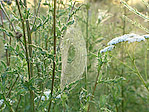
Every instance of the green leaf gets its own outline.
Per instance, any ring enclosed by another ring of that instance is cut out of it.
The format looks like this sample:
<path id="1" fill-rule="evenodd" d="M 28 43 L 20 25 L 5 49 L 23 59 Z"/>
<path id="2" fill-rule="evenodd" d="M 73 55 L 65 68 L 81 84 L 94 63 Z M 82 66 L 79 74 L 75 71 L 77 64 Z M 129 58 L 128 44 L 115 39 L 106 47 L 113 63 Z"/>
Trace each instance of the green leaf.
<path id="1" fill-rule="evenodd" d="M 61 32 L 66 30 L 67 28 L 68 27 L 64 26 L 63 27 L 61 30 Z"/>
<path id="2" fill-rule="evenodd" d="M 18 54 L 21 59 L 24 59 L 25 58 L 23 54 L 24 53 L 20 53 Z"/>
<path id="3" fill-rule="evenodd" d="M 7 67 L 4 61 L 1 61 L 1 63 L 5 68 L 6 70 Z"/>
<path id="4" fill-rule="evenodd" d="M 72 25 L 74 22 L 74 20 L 70 21 L 67 23 L 67 26 Z"/>
<path id="5" fill-rule="evenodd" d="M 6 35 L 14 37 L 12 32 L 7 30 L 8 29 L 1 28 L 3 27 L 0 27 L 0 31 L 4 32 Z"/>
<path id="6" fill-rule="evenodd" d="M 100 74 L 98 80 L 99 81 L 103 80 L 102 79 L 102 74 Z"/>
<path id="7" fill-rule="evenodd" d="M 17 45 L 16 50 L 16 52 L 19 52 L 19 45 Z"/>
<path id="8" fill-rule="evenodd" d="M 104 40 L 103 38 L 98 40 L 94 43 L 99 43 Z"/>
<path id="9" fill-rule="evenodd" d="M 105 83 L 109 84 L 113 83 L 117 83 L 121 81 L 126 80 L 124 77 L 121 77 L 113 79 L 101 80 L 97 82 L 100 83 Z"/>
<path id="10" fill-rule="evenodd" d="M 49 5 L 49 3 L 45 3 L 47 2 L 43 3 L 43 5 Z"/>

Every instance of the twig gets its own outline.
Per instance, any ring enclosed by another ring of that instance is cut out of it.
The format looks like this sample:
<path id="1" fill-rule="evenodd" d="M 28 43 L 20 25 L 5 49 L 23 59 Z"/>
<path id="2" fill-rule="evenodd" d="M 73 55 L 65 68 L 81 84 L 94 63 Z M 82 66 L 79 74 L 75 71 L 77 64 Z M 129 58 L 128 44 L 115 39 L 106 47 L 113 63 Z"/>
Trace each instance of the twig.
<path id="1" fill-rule="evenodd" d="M 51 95 L 48 109 L 48 112 L 50 112 L 52 100 L 53 98 L 52 99 L 54 86 L 55 70 L 56 58 L 56 4 L 57 0 L 54 0 L 54 8 L 53 21 L 53 27 L 54 31 L 53 29 L 54 33 L 54 43 L 53 47 L 54 49 L 53 48 L 54 52 L 53 67 L 53 71 L 52 80 L 51 91 Z"/>
<path id="2" fill-rule="evenodd" d="M 91 98 L 90 100 L 91 102 L 92 100 L 93 99 L 96 88 L 96 87 L 98 83 L 98 79 L 100 74 L 101 66 L 99 66 L 97 76 L 96 75 L 96 80 L 94 86 L 94 87 Z M 89 103 L 88 107 L 87 112 L 89 112 L 90 108 L 90 102 Z"/>
<path id="3" fill-rule="evenodd" d="M 18 109 L 22 96 L 21 94 L 18 102 L 18 103 L 16 107 L 16 112 L 18 111 Z"/>
<path id="4" fill-rule="evenodd" d="M 10 18 L 5 10 L 5 9 L 2 4 L 2 2 L 0 2 L 0 5 L 2 10 L 6 17 L 13 29 L 15 33 L 17 33 L 14 26 L 9 18 Z"/>
<path id="5" fill-rule="evenodd" d="M 142 82 L 143 84 L 148 91 L 149 92 L 149 90 L 142 76 L 141 75 L 140 72 L 137 70 L 137 67 L 135 67 L 136 70 L 135 70 L 128 65 L 124 63 L 118 59 L 114 57 L 112 57 L 114 58 L 117 60 L 121 63 L 130 69 L 130 70 L 132 70 L 133 72 L 136 73 L 136 74 Z M 136 70 L 137 70 L 137 71 Z"/>
<path id="6" fill-rule="evenodd" d="M 23 36 L 24 44 L 26 52 L 25 52 L 27 64 L 28 70 L 28 75 L 30 81 L 31 78 L 31 73 L 30 69 L 31 71 L 30 67 L 30 63 L 28 50 L 26 38 L 25 29 L 24 19 L 23 18 L 20 7 L 18 0 L 16 0 L 16 4 L 18 8 L 19 13 L 22 25 L 23 31 Z M 34 112 L 34 104 L 33 93 L 31 89 L 30 92 L 30 100 L 31 110 L 29 111 Z M 25 1 L 27 0 L 23 0 Z"/>
<path id="7" fill-rule="evenodd" d="M 33 20 L 33 25 L 31 29 L 31 33 L 32 32 L 35 26 L 35 25 L 39 11 L 41 3 L 42 0 L 39 0 L 38 7 L 36 12 L 34 22 Z"/>
<path id="8" fill-rule="evenodd" d="M 10 97 L 11 92 L 17 81 L 19 77 L 19 73 L 15 81 L 9 90 L 9 91 L 6 96 L 7 97 L 5 98 Z"/>
<path id="9" fill-rule="evenodd" d="M 29 79 L 30 77 L 30 71 L 29 67 L 30 67 L 29 61 L 28 50 L 27 44 L 26 37 L 25 29 L 24 20 L 22 16 L 21 9 L 20 11 L 20 6 L 18 0 L 16 0 L 16 4 L 18 8 L 19 13 L 22 25 L 23 31 L 23 37 L 25 49 L 26 59 L 28 65 L 28 69 Z"/>
<path id="10" fill-rule="evenodd" d="M 123 82 L 122 80 L 121 87 L 121 94 L 122 98 L 121 105 L 121 111 L 124 112 L 125 111 L 124 108 L 124 87 Z M 123 29 L 123 35 L 125 35 L 126 31 L 126 21 L 124 17 L 123 20 L 123 26 L 122 31 Z M 124 61 L 124 49 L 122 48 L 121 56 L 122 60 L 123 63 Z M 127 15 L 126 7 L 124 7 L 123 10 L 124 15 L 127 16 L 126 13 Z M 121 76 L 123 77 L 124 72 L 124 68 L 122 65 Z M 121 43 L 121 45 L 122 45 L 122 44 Z M 125 47 L 124 46 L 124 48 L 125 48 Z"/>
<path id="11" fill-rule="evenodd" d="M 86 17 L 87 15 L 86 20 L 86 41 L 87 39 L 86 43 L 87 53 L 89 53 L 89 37 L 88 39 L 89 35 L 89 3 L 87 3 L 86 6 Z M 86 69 L 85 78 L 85 89 L 87 89 L 87 73 L 88 69 Z M 87 67 L 89 63 L 88 61 L 87 65 Z M 87 56 L 87 58 L 88 58 L 88 57 Z"/>
<path id="12" fill-rule="evenodd" d="M 96 77 L 96 81 L 95 82 L 94 87 L 91 98 L 90 97 L 90 101 L 92 101 L 95 91 L 96 87 L 98 83 L 99 78 L 98 80 L 99 77 L 101 68 L 105 62 L 103 61 L 100 53 L 98 51 L 98 69 L 97 67 L 98 72 Z M 89 112 L 90 108 L 90 103 L 89 101 L 87 112 Z"/>
<path id="13" fill-rule="evenodd" d="M 8 53 L 8 49 L 4 50 L 6 51 L 6 56 L 7 66 L 9 66 L 9 62 Z M 4 28 L 3 23 L 3 19 L 2 10 L 0 10 L 1 22 L 2 28 Z M 4 32 L 3 33 L 4 40 L 6 40 L 6 36 Z"/>
<path id="14" fill-rule="evenodd" d="M 71 9 L 70 14 L 72 12 L 76 3 L 76 0 L 75 0 Z M 68 23 L 71 17 L 69 13 L 69 16 L 67 20 Z"/>
<path id="15" fill-rule="evenodd" d="M 28 18 L 30 17 L 27 16 L 26 19 L 27 35 L 28 37 L 28 41 L 29 47 L 28 45 L 29 53 L 29 57 L 31 61 L 30 62 L 30 70 L 31 74 L 30 72 L 31 77 L 29 78 L 33 77 L 33 69 L 32 65 L 33 67 L 32 60 L 32 46 L 29 45 L 32 44 L 32 39 L 31 35 L 30 24 Z M 27 5 L 26 0 L 24 0 L 24 2 L 26 13 L 27 11 Z M 28 15 L 29 14 L 25 14 L 27 15 Z"/>
<path id="16" fill-rule="evenodd" d="M 148 56 L 148 50 L 147 50 L 149 47 L 149 40 L 146 41 L 148 42 L 145 42 L 146 47 L 145 45 L 146 49 L 145 50 L 145 62 L 144 60 L 145 67 L 144 70 L 145 68 L 145 72 L 146 82 L 148 79 L 148 58 L 147 60 Z"/>
<path id="17" fill-rule="evenodd" d="M 36 110 L 38 110 L 39 104 L 40 104 L 43 93 L 44 90 L 42 88 L 42 91 L 40 95 L 40 98 L 37 105 Z"/>
<path id="18" fill-rule="evenodd" d="M 149 19 L 148 15 L 145 15 L 141 13 L 136 9 L 135 9 L 128 5 L 125 1 L 121 0 L 120 0 L 122 4 L 126 7 L 132 12 L 144 19 L 149 20 Z"/>
<path id="19" fill-rule="evenodd" d="M 70 12 L 66 23 L 67 24 L 72 16 L 70 15 L 72 12 L 74 8 L 76 1 L 77 0 L 75 0 Z M 57 49 L 60 50 L 60 47 L 62 39 L 66 31 L 65 29 L 62 33 L 62 35 L 59 42 Z"/>
<path id="20" fill-rule="evenodd" d="M 24 0 L 24 3 L 27 17 L 26 15 L 26 24 L 27 32 L 28 40 L 28 44 L 32 44 L 31 32 L 30 28 L 30 24 L 28 19 L 29 17 L 27 16 L 29 16 L 27 12 L 28 12 L 27 9 L 27 4 L 26 0 Z M 33 76 L 33 69 L 32 56 L 32 46 L 28 46 L 29 52 L 29 60 L 30 58 L 29 63 L 30 67 L 29 65 L 30 72 L 30 74 L 29 81 Z M 31 108 L 32 110 L 30 111 L 35 112 L 34 98 L 34 93 L 31 89 L 30 91 L 30 98 Z"/>

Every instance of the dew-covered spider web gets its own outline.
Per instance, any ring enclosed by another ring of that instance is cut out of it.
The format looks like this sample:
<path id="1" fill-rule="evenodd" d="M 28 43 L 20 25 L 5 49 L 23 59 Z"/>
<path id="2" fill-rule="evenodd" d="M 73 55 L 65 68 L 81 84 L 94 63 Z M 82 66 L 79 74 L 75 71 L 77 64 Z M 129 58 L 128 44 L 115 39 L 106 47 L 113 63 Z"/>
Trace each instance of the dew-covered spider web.
<path id="1" fill-rule="evenodd" d="M 68 27 L 66 32 L 62 40 L 61 44 L 62 62 L 62 66 L 61 81 L 61 85 L 60 85 L 62 90 L 63 90 L 65 86 L 70 84 L 71 83 L 80 79 L 85 70 L 87 63 L 87 58 L 86 43 L 84 39 L 80 28 L 76 25 L 70 25 L 72 26 Z"/>

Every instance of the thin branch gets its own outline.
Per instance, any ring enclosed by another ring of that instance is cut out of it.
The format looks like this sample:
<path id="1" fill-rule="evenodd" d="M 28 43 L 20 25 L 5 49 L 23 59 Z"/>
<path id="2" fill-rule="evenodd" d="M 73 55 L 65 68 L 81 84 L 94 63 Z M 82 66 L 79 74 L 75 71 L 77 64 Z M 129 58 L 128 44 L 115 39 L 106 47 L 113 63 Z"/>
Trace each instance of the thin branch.
<path id="1" fill-rule="evenodd" d="M 9 58 L 8 53 L 8 49 L 5 50 L 6 56 L 7 66 L 9 66 L 9 59 L 8 56 Z M 3 23 L 3 19 L 2 10 L 0 10 L 1 22 L 2 28 L 4 28 Z M 6 40 L 6 35 L 4 31 L 3 34 L 4 40 Z"/>
<path id="2" fill-rule="evenodd" d="M 48 109 L 48 112 L 50 112 L 51 108 L 52 99 L 54 98 L 52 98 L 53 94 L 54 84 L 55 75 L 55 71 L 56 57 L 56 4 L 57 0 L 54 0 L 54 8 L 53 21 L 53 27 L 54 31 L 53 29 L 54 33 L 53 31 L 54 35 L 54 43 L 53 47 L 54 49 L 53 48 L 54 52 L 53 67 L 53 71 L 52 80 L 51 91 L 51 95 Z"/>
<path id="3" fill-rule="evenodd" d="M 22 96 L 21 94 L 18 102 L 18 103 L 16 107 L 16 112 L 18 112 L 18 109 Z"/>
<path id="4" fill-rule="evenodd" d="M 134 72 L 139 78 L 142 82 L 146 89 L 148 90 L 149 93 L 149 90 L 142 76 L 142 77 L 135 64 L 135 69 L 136 69 L 135 71 L 133 68 L 130 67 L 131 67 L 120 60 L 114 57 L 113 58 L 117 60 L 124 65 Z M 134 63 L 133 64 L 134 64 Z M 137 70 L 137 71 L 136 71 Z"/>
<path id="5" fill-rule="evenodd" d="M 69 16 L 67 20 L 68 23 L 71 17 L 70 15 L 73 10 L 76 3 L 76 0 L 75 0 L 71 9 Z"/>
<path id="6" fill-rule="evenodd" d="M 32 44 L 31 32 L 30 28 L 30 24 L 28 19 L 29 17 L 28 10 L 27 12 L 28 8 L 27 10 L 27 4 L 26 0 L 24 0 L 24 2 L 26 13 L 27 17 L 26 15 L 26 21 L 25 19 L 26 23 L 27 32 L 28 40 L 28 44 L 31 44 Z M 29 53 L 29 68 L 27 69 L 30 69 L 30 74 L 29 81 L 33 76 L 33 70 L 32 55 L 32 46 L 30 46 L 28 45 Z M 35 112 L 34 97 L 34 93 L 31 89 L 30 91 L 30 99 L 31 111 L 34 112 Z"/>
<path id="7" fill-rule="evenodd" d="M 138 9 L 135 9 L 128 5 L 127 3 L 122 0 L 120 0 L 122 4 L 126 7 L 132 12 L 141 17 L 144 19 L 149 20 L 149 17 L 148 16 L 143 14 L 138 11 L 136 10 Z"/>
<path id="8" fill-rule="evenodd" d="M 131 55 L 127 49 L 127 52 L 131 60 L 133 65 L 134 65 L 136 73 L 136 74 L 142 82 L 145 87 L 148 91 L 149 92 L 148 86 L 146 84 L 139 70 L 138 71 L 138 67 L 137 67 L 134 59 Z"/>
<path id="9" fill-rule="evenodd" d="M 91 98 L 90 100 L 91 102 L 94 96 L 95 91 L 98 83 L 98 79 L 100 74 L 101 66 L 98 68 L 98 74 L 97 72 L 96 80 L 94 86 L 94 87 Z M 89 112 L 90 108 L 90 102 L 89 103 L 88 107 L 87 112 Z"/>
<path id="10" fill-rule="evenodd" d="M 15 81 L 9 90 L 9 91 L 6 96 L 7 97 L 5 98 L 10 97 L 11 92 L 17 81 L 19 77 L 19 73 Z"/>
<path id="11" fill-rule="evenodd" d="M 123 19 L 124 17 L 126 19 L 134 25 L 143 30 L 147 32 L 148 33 L 149 33 L 149 29 L 147 28 L 146 28 L 139 23 L 136 22 L 138 21 L 134 21 L 127 17 L 128 16 L 123 15 Z"/>
<path id="12" fill-rule="evenodd" d="M 12 27 L 15 33 L 17 33 L 14 26 L 9 18 L 10 18 L 7 13 L 5 9 L 2 4 L 2 2 L 0 2 L 0 6 L 7 19 Z"/>
<path id="13" fill-rule="evenodd" d="M 72 16 L 71 14 L 73 10 L 76 3 L 76 0 L 75 0 L 72 7 L 67 20 L 66 24 L 69 22 Z M 61 37 L 57 48 L 59 51 L 61 43 L 64 33 L 65 35 L 66 30 L 65 29 L 62 33 L 62 39 Z"/>
<path id="14" fill-rule="evenodd" d="M 30 75 L 30 71 L 29 67 L 30 67 L 29 59 L 28 50 L 26 38 L 25 28 L 24 19 L 23 19 L 20 7 L 18 0 L 16 0 L 16 4 L 18 8 L 19 13 L 22 25 L 23 31 L 23 37 L 25 49 L 26 61 L 27 61 L 28 69 L 29 79 L 31 76 Z"/>
<path id="15" fill-rule="evenodd" d="M 37 18 L 39 11 L 41 3 L 42 0 L 39 0 L 38 7 L 36 13 L 35 18 L 33 22 L 33 25 L 31 29 L 32 30 L 34 29 Z M 33 31 L 31 31 L 31 32 L 32 32 Z"/>
<path id="16" fill-rule="evenodd" d="M 25 26 L 23 17 L 21 11 L 20 5 L 18 1 L 19 0 L 16 0 L 16 4 L 18 8 L 19 13 L 22 25 L 23 31 L 23 36 L 24 44 L 26 52 L 25 52 L 27 64 L 28 69 L 28 73 L 29 81 L 31 78 L 31 70 L 30 72 L 31 68 L 30 70 L 30 64 L 29 55 L 27 43 L 26 39 Z M 34 107 L 34 101 L 33 97 L 34 99 L 33 92 L 34 91 L 30 90 L 30 102 L 31 110 L 29 111 L 34 112 L 35 112 Z M 27 0 L 24 0 L 24 4 L 26 1 Z"/>

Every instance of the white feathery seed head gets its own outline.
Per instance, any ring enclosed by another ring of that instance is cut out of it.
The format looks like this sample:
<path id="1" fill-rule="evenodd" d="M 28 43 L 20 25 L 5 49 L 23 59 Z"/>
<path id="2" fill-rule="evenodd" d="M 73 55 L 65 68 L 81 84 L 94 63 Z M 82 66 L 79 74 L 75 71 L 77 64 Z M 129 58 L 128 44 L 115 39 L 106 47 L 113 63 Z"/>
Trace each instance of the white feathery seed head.
<path id="1" fill-rule="evenodd" d="M 114 45 L 121 42 L 125 42 L 128 38 L 134 37 L 139 35 L 135 34 L 131 33 L 132 34 L 126 34 L 119 37 L 117 37 L 108 42 L 108 45 Z"/>
<path id="2" fill-rule="evenodd" d="M 145 38 L 142 36 L 134 36 L 136 37 L 128 38 L 125 40 L 129 42 L 127 43 L 138 42 L 145 41 Z"/>
<path id="3" fill-rule="evenodd" d="M 126 34 L 119 37 L 117 37 L 108 42 L 107 46 L 108 45 L 110 46 L 103 48 L 105 49 L 100 50 L 100 53 L 104 53 L 105 52 L 110 51 L 116 46 L 113 46 L 121 42 L 129 42 L 127 43 L 138 42 L 145 41 L 145 39 L 149 38 L 149 35 L 148 34 L 141 36 L 137 34 L 132 33 L 130 34 Z"/>
<path id="4" fill-rule="evenodd" d="M 145 41 L 145 38 L 148 38 L 148 35 L 139 36 L 141 35 L 130 33 L 132 34 L 126 34 L 119 37 L 117 37 L 108 42 L 108 45 L 113 45 L 117 44 L 121 42 L 126 42 L 127 40 L 128 43 L 137 42 Z"/>
<path id="5" fill-rule="evenodd" d="M 103 48 L 105 49 L 100 50 L 100 53 L 105 53 L 103 52 L 111 51 L 115 46 L 114 45 L 110 45 L 110 46 Z"/>
<path id="6" fill-rule="evenodd" d="M 149 34 L 147 34 L 142 36 L 147 39 L 149 38 Z"/>

